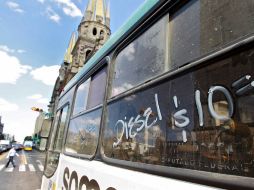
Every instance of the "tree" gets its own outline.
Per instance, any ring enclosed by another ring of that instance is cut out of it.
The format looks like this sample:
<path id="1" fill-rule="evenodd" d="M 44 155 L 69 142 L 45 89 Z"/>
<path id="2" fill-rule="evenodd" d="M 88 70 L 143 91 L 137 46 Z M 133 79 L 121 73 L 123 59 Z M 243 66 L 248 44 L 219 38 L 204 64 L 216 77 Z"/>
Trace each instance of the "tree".
<path id="1" fill-rule="evenodd" d="M 33 140 L 32 136 L 26 136 L 24 139 L 24 141 L 32 141 Z"/>

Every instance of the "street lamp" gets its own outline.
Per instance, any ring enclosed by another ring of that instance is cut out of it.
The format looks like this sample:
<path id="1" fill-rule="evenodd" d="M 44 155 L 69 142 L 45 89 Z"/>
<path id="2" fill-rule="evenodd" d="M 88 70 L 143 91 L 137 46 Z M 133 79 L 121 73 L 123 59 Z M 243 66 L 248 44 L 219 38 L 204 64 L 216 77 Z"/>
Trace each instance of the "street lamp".
<path id="1" fill-rule="evenodd" d="M 32 107 L 31 110 L 39 112 L 43 112 L 43 109 L 35 107 Z"/>

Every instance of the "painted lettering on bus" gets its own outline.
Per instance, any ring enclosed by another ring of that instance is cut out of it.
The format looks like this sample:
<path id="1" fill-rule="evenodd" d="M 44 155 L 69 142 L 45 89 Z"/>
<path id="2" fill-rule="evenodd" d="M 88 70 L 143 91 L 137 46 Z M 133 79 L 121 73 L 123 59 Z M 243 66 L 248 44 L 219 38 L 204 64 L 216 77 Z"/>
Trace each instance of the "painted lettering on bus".
<path id="1" fill-rule="evenodd" d="M 63 179 L 63 185 L 62 190 L 71 190 L 71 189 L 74 184 L 75 190 L 80 190 L 84 189 L 85 186 L 86 190 L 100 190 L 100 187 L 97 181 L 94 179 L 89 180 L 87 176 L 84 175 L 79 179 L 78 175 L 76 171 L 72 171 L 71 175 L 68 167 L 67 166 L 64 170 Z M 105 190 L 116 190 L 116 189 L 112 187 L 109 187 Z"/>
<path id="2" fill-rule="evenodd" d="M 145 128 L 148 129 L 154 126 L 158 120 L 163 120 L 160 110 L 159 102 L 158 98 L 158 94 L 155 94 L 155 100 L 158 118 L 157 117 L 151 122 L 153 123 L 148 124 L 148 120 L 153 112 L 151 107 L 147 108 L 142 115 L 138 114 L 135 118 L 131 117 L 128 121 L 125 116 L 124 120 L 121 119 L 117 121 L 115 125 L 116 137 L 116 142 L 113 143 L 113 147 L 117 147 L 122 141 L 122 139 L 125 133 L 126 139 L 133 138 L 140 132 Z M 209 88 L 207 100 L 208 104 L 208 109 L 211 116 L 212 117 L 217 120 L 224 121 L 222 122 L 228 121 L 232 118 L 234 111 L 234 104 L 232 96 L 228 89 L 226 87 L 218 85 L 219 86 L 212 86 Z M 190 119 L 188 116 L 188 111 L 186 108 L 182 108 L 173 114 L 172 130 L 176 127 L 182 129 L 182 136 L 183 142 L 187 142 L 187 137 L 186 128 L 190 123 Z M 246 75 L 237 80 L 233 82 L 231 86 L 236 95 L 239 96 L 243 95 L 254 89 L 254 81 L 250 81 L 251 75 Z M 225 96 L 228 109 L 228 115 L 221 115 L 214 110 L 213 101 L 214 93 L 221 92 Z M 199 120 L 199 124 L 202 128 L 204 125 L 204 114 L 201 102 L 200 90 L 196 90 L 194 97 Z M 178 102 L 178 98 L 175 94 L 173 97 L 173 101 L 176 109 L 181 108 Z"/>
<path id="3" fill-rule="evenodd" d="M 157 111 L 157 115 L 151 123 L 148 123 L 148 120 L 152 117 L 154 117 L 153 111 L 152 111 L 151 107 L 148 107 L 143 113 L 138 115 L 134 118 L 135 117 L 131 117 L 127 123 L 126 119 L 127 119 L 125 116 L 124 120 L 118 120 L 115 125 L 115 129 L 117 133 L 119 136 L 117 137 L 117 141 L 113 143 L 113 147 L 116 147 L 121 143 L 124 133 L 126 137 L 126 139 L 133 138 L 137 135 L 138 132 L 142 131 L 143 128 L 148 129 L 153 126 L 154 126 L 157 121 L 158 120 L 162 120 L 162 117 L 159 105 L 158 99 L 158 95 L 156 93 L 154 97 L 155 98 L 155 102 Z M 134 127 L 136 126 L 140 126 L 136 128 L 134 128 Z"/>

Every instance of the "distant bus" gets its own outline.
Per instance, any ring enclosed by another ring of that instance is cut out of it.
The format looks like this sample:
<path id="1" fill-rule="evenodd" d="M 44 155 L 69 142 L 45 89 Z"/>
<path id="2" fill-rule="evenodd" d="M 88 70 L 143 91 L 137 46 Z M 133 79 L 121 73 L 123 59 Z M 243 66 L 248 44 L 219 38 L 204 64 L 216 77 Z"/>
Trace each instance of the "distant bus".
<path id="1" fill-rule="evenodd" d="M 24 150 L 28 151 L 32 151 L 33 145 L 33 141 L 24 141 L 23 146 L 24 146 Z"/>
<path id="2" fill-rule="evenodd" d="M 52 128 L 41 189 L 55 189 L 136 190 L 195 189 L 211 189 L 215 188 L 238 189 L 253 189 L 254 185 L 254 78 L 254 0 L 222 0 L 218 1 L 206 0 L 147 0 L 131 18 L 107 42 L 84 66 L 65 87 L 60 97 Z"/>

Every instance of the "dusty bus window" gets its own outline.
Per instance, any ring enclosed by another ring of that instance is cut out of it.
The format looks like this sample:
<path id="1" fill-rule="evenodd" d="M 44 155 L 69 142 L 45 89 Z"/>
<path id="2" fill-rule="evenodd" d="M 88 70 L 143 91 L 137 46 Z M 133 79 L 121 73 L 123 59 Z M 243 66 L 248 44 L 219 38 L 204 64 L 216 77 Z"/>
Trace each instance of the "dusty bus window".
<path id="1" fill-rule="evenodd" d="M 90 86 L 88 100 L 87 105 L 87 109 L 89 109 L 101 104 L 102 104 L 105 92 L 107 72 L 107 68 L 105 65 L 100 71 L 96 72 L 96 74 L 92 76 Z"/>
<path id="2" fill-rule="evenodd" d="M 77 90 L 76 93 L 75 102 L 73 111 L 73 115 L 77 114 L 85 110 L 86 110 L 88 94 L 89 90 L 90 83 L 91 79 L 90 78 L 88 79 L 80 85 L 79 85 Z"/>
<path id="3" fill-rule="evenodd" d="M 114 96 L 123 92 L 127 90 L 164 72 L 170 68 L 168 67 L 166 54 L 167 56 L 167 32 L 168 16 L 165 16 L 159 21 L 150 28 L 143 34 L 132 42 L 119 53 L 116 58 L 114 65 L 114 74 L 112 92 L 111 96 Z"/>
<path id="4" fill-rule="evenodd" d="M 174 68 L 184 65 L 197 58 L 227 45 L 245 36 L 254 32 L 253 11 L 254 13 L 254 0 L 248 0 L 243 1 L 233 0 L 211 1 L 209 0 L 192 0 L 186 5 L 174 14 L 170 16 L 169 25 L 169 62 L 171 62 Z"/>
<path id="5" fill-rule="evenodd" d="M 64 131 L 66 124 L 67 117 L 68 111 L 69 106 L 66 107 L 62 110 L 60 123 L 59 123 L 57 135 L 55 141 L 55 146 L 54 150 L 59 151 L 63 150 L 62 149 L 62 145 L 63 141 Z"/>
<path id="6" fill-rule="evenodd" d="M 254 117 L 253 113 L 254 101 L 252 100 L 254 95 L 253 85 L 254 69 L 253 65 L 254 59 L 254 49 L 250 49 L 236 54 L 230 55 L 222 60 L 207 64 L 179 75 L 127 96 L 108 103 L 106 112 L 107 116 L 103 133 L 103 144 L 105 156 L 112 159 L 123 160 L 139 163 L 145 163 L 180 168 L 184 168 L 203 171 L 249 177 L 254 177 L 254 164 L 253 160 L 254 150 Z"/>
<path id="7" fill-rule="evenodd" d="M 70 123 L 69 127 L 66 141 L 65 150 L 68 153 L 83 154 L 91 156 L 95 153 L 97 146 L 101 116 L 101 109 L 98 109 L 98 110 L 87 113 L 77 117 L 71 120 Z"/>

